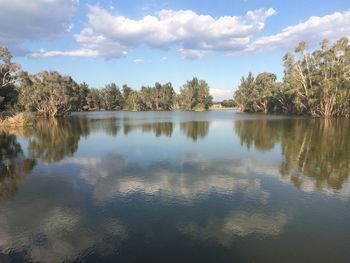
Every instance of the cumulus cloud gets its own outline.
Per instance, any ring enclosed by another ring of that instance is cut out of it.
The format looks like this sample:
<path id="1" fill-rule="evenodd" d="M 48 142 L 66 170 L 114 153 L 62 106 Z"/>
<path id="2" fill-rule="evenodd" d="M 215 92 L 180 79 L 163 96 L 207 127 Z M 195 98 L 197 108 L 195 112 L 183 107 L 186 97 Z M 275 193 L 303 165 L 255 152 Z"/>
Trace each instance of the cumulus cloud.
<path id="1" fill-rule="evenodd" d="M 270 49 L 292 48 L 296 46 L 299 41 L 306 41 L 311 46 L 315 46 L 323 39 L 335 40 L 344 37 L 350 37 L 350 10 L 343 12 L 338 12 L 320 17 L 316 16 L 312 16 L 304 22 L 292 26 L 288 26 L 279 33 L 273 35 L 262 37 L 253 42 L 245 51 L 256 51 Z"/>
<path id="2" fill-rule="evenodd" d="M 0 28 L 0 43 L 4 44 L 10 48 L 15 54 L 24 54 L 28 52 L 23 46 L 25 41 L 36 41 L 44 39 L 50 39 L 59 36 L 71 30 L 72 26 L 72 17 L 79 4 L 79 0 L 14 0 L 10 1 L 6 0 L 0 0 L 0 24 L 2 25 Z"/>
<path id="3" fill-rule="evenodd" d="M 202 57 L 203 57 L 204 53 L 203 51 L 192 49 L 186 49 L 180 48 L 182 49 L 178 49 L 178 52 L 183 58 L 193 60 L 198 59 Z"/>
<path id="4" fill-rule="evenodd" d="M 64 52 L 60 51 L 37 52 L 34 56 L 52 56 L 53 54 L 70 56 L 76 54 L 85 54 L 86 57 L 96 56 L 96 55 L 107 58 L 116 58 L 124 56 L 131 50 L 141 45 L 146 45 L 153 48 L 163 49 L 176 48 L 183 57 L 193 59 L 200 58 L 205 52 L 212 51 L 229 51 L 242 50 L 250 41 L 253 34 L 263 29 L 266 19 L 275 14 L 275 10 L 271 8 L 248 11 L 244 16 L 223 16 L 216 19 L 208 15 L 202 15 L 190 10 L 161 10 L 154 16 L 148 15 L 139 20 L 135 20 L 122 16 L 112 16 L 109 11 L 98 6 L 89 6 L 87 15 L 88 19 L 88 26 L 81 31 L 75 38 L 76 42 L 82 47 L 77 50 Z"/>

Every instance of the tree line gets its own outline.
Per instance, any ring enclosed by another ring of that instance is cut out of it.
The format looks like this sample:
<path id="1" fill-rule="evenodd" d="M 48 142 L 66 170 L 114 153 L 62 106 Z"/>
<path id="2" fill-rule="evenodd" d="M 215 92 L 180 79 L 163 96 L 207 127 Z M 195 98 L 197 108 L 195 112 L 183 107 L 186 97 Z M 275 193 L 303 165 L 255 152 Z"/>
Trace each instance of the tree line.
<path id="1" fill-rule="evenodd" d="M 18 111 L 36 112 L 46 116 L 63 116 L 73 111 L 94 110 L 120 110 L 139 111 L 154 110 L 158 111 L 163 110 L 176 110 L 176 109 L 201 111 L 206 110 L 212 105 L 213 98 L 209 93 L 209 85 L 203 80 L 199 80 L 195 77 L 187 82 L 181 87 L 179 95 L 175 92 L 173 86 L 170 82 L 163 84 L 157 83 L 153 86 L 142 86 L 140 90 L 133 89 L 127 85 L 123 85 L 120 89 L 115 83 L 111 83 L 100 89 L 93 88 L 85 83 L 78 84 L 72 77 L 64 75 L 54 71 L 43 71 L 36 74 L 30 74 L 21 70 L 19 65 L 12 62 L 12 56 L 6 47 L 0 45 L 0 111 L 4 111 L 10 109 L 14 109 Z"/>
<path id="2" fill-rule="evenodd" d="M 240 109 L 246 112 L 263 112 L 297 114 L 328 117 L 333 116 L 350 116 L 350 47 L 348 38 L 341 38 L 331 45 L 328 40 L 322 40 L 320 48 L 311 53 L 307 51 L 307 45 L 304 41 L 299 43 L 294 52 L 286 54 L 283 58 L 284 68 L 283 82 L 277 82 L 276 74 L 267 72 L 260 73 L 255 78 L 251 72 L 246 77 L 242 77 L 241 82 L 238 88 L 234 93 L 234 98 Z"/>

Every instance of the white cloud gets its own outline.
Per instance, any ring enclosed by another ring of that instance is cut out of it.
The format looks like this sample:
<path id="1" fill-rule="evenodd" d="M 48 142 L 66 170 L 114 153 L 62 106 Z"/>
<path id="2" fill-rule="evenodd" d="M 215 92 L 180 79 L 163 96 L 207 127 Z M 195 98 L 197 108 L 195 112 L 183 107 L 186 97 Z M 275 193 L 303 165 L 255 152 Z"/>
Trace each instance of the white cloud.
<path id="1" fill-rule="evenodd" d="M 186 58 L 195 59 L 201 57 L 204 52 L 215 51 L 231 52 L 237 50 L 241 50 L 246 47 L 254 33 L 262 30 L 267 17 L 274 15 L 276 11 L 271 8 L 266 10 L 264 9 L 249 11 L 243 16 L 224 16 L 216 19 L 208 15 L 200 15 L 190 10 L 161 10 L 154 16 L 148 15 L 139 20 L 135 20 L 122 16 L 112 16 L 109 11 L 98 6 L 89 6 L 87 15 L 88 19 L 88 26 L 81 31 L 75 38 L 76 42 L 82 47 L 74 52 L 82 54 L 81 50 L 91 50 L 91 53 L 85 52 L 86 56 L 91 56 L 97 54 L 102 57 L 109 58 L 116 58 L 124 56 L 131 50 L 141 45 L 146 45 L 153 48 L 165 49 L 174 48 L 178 49 L 179 53 Z M 65 53 L 61 51 L 54 51 L 59 55 L 65 54 L 69 55 L 73 54 L 72 51 Z M 41 52 L 41 56 L 45 56 L 45 52 Z"/>
<path id="2" fill-rule="evenodd" d="M 79 4 L 79 0 L 0 0 L 0 28 L 0 43 L 4 44 L 10 48 L 15 54 L 23 54 L 29 51 L 23 47 L 24 41 L 35 41 L 45 39 L 51 39 L 61 35 L 70 31 L 72 27 L 72 17 Z"/>
<path id="3" fill-rule="evenodd" d="M 225 99 L 232 99 L 233 97 L 233 90 L 229 90 L 216 88 L 210 88 L 210 95 L 212 95 L 215 101 L 221 101 Z"/>
<path id="4" fill-rule="evenodd" d="M 146 62 L 142 59 L 134 59 L 133 62 L 137 65 L 145 64 L 143 63 Z"/>
<path id="5" fill-rule="evenodd" d="M 198 59 L 202 57 L 203 57 L 204 53 L 203 51 L 192 49 L 186 49 L 180 48 L 182 49 L 178 49 L 178 52 L 183 58 L 193 60 Z"/>
<path id="6" fill-rule="evenodd" d="M 33 53 L 32 56 L 35 57 L 39 58 L 40 57 L 55 57 L 59 56 L 78 57 L 96 57 L 98 56 L 98 52 L 93 50 L 87 49 L 81 49 L 69 51 L 46 51 L 42 49 L 37 52 Z"/>
<path id="7" fill-rule="evenodd" d="M 315 46 L 323 39 L 335 40 L 344 37 L 350 37 L 350 10 L 343 12 L 338 12 L 320 17 L 313 16 L 304 22 L 292 26 L 288 26 L 279 33 L 273 35 L 262 37 L 253 42 L 245 51 L 256 51 L 270 49 L 293 48 L 301 41 L 306 41 L 311 46 Z"/>

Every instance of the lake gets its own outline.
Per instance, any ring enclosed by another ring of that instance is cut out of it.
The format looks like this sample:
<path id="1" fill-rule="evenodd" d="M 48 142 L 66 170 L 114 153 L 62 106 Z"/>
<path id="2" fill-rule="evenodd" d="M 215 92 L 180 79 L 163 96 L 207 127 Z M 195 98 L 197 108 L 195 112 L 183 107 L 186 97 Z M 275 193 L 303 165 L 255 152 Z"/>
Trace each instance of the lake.
<path id="1" fill-rule="evenodd" d="M 74 113 L 69 118 L 55 120 L 37 119 L 34 128 L 0 133 L 0 262 L 350 262 L 350 121 L 345 119 L 328 120 L 272 115 L 246 114 L 228 110 L 200 112 L 104 112 Z"/>

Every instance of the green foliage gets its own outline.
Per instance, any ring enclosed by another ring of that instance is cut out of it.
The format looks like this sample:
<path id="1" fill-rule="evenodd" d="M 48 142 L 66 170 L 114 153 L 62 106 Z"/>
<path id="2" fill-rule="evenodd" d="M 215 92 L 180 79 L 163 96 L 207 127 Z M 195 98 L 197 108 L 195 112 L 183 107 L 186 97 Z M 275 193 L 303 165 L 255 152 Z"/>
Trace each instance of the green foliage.
<path id="1" fill-rule="evenodd" d="M 86 100 L 87 104 L 87 108 L 90 110 L 97 110 L 101 109 L 102 102 L 101 99 L 101 95 L 99 90 L 94 88 L 91 88 L 87 96 Z"/>
<path id="2" fill-rule="evenodd" d="M 18 75 L 21 73 L 19 72 L 20 66 L 17 64 L 12 62 L 12 55 L 9 50 L 5 47 L 0 45 L 0 111 L 13 107 L 17 100 L 17 94 L 18 96 L 17 90 L 15 85 L 17 81 Z"/>
<path id="3" fill-rule="evenodd" d="M 116 110 L 121 108 L 122 107 L 123 99 L 122 93 L 115 83 L 112 83 L 107 85 L 100 91 L 100 95 L 101 99 L 100 100 L 102 108 L 106 109 L 107 110 Z"/>
<path id="4" fill-rule="evenodd" d="M 125 102 L 127 100 L 129 95 L 132 91 L 132 87 L 131 89 L 128 85 L 124 84 L 122 88 L 123 98 Z"/>
<path id="5" fill-rule="evenodd" d="M 70 113 L 73 108 L 79 101 L 79 86 L 70 76 L 63 76 L 56 72 L 43 71 L 33 75 L 23 74 L 19 93 L 19 105 L 24 109 L 28 111 L 36 111 L 46 116 L 56 117 L 57 116 L 63 116 Z"/>
<path id="6" fill-rule="evenodd" d="M 142 102 L 142 110 L 171 110 L 173 107 L 173 101 L 175 93 L 174 91 L 171 83 L 167 83 L 163 85 L 157 82 L 154 87 L 142 87 L 139 95 Z"/>
<path id="7" fill-rule="evenodd" d="M 222 107 L 229 107 L 227 108 L 233 107 L 237 107 L 237 104 L 235 100 L 229 99 L 231 100 L 224 100 L 220 103 Z"/>
<path id="8" fill-rule="evenodd" d="M 124 106 L 126 110 L 133 111 L 139 111 L 143 110 L 143 105 L 139 92 L 135 91 L 131 91 L 129 95 L 128 95 Z"/>
<path id="9" fill-rule="evenodd" d="M 73 109 L 76 111 L 85 110 L 89 109 L 87 101 L 87 98 L 89 94 L 90 90 L 88 84 L 87 84 L 84 82 L 79 85 L 77 92 L 77 99 L 76 104 L 75 104 Z"/>
<path id="10" fill-rule="evenodd" d="M 277 86 L 276 81 L 277 78 L 275 74 L 266 72 L 261 73 L 255 78 L 252 73 L 249 73 L 248 76 L 241 79 L 241 83 L 238 89 L 235 94 L 235 100 L 240 107 L 242 111 L 253 112 L 268 112 L 272 107 L 273 95 L 276 91 Z"/>
<path id="11" fill-rule="evenodd" d="M 209 87 L 207 83 L 203 80 L 198 80 L 197 78 L 193 78 L 193 79 L 189 81 L 184 85 L 183 86 L 180 91 L 180 107 L 185 110 L 194 110 L 198 111 L 203 110 L 207 110 L 213 103 L 213 99 L 211 95 L 209 93 Z"/>
<path id="12" fill-rule="evenodd" d="M 205 81 L 194 78 L 186 83 L 181 90 L 181 94 L 176 94 L 170 82 L 163 84 L 157 82 L 154 86 L 148 87 L 142 86 L 141 90 L 137 91 L 126 85 L 122 85 L 122 90 L 114 83 L 109 84 L 101 89 L 90 88 L 86 83 L 78 84 L 69 76 L 62 76 L 57 72 L 43 71 L 36 74 L 29 74 L 26 72 L 19 72 L 19 65 L 11 62 L 12 55 L 6 48 L 0 46 L 0 110 L 10 107 L 15 107 L 22 111 L 37 112 L 43 115 L 52 117 L 68 115 L 71 111 L 94 110 L 126 110 L 135 111 L 156 110 L 154 111 L 180 109 L 200 111 L 207 109 L 212 105 L 212 98 L 209 93 L 209 86 Z"/>
<path id="13" fill-rule="evenodd" d="M 283 59 L 285 69 L 283 83 L 276 83 L 276 75 L 269 73 L 261 73 L 255 78 L 250 72 L 247 78 L 243 77 L 240 85 L 235 93 L 235 98 L 242 111 L 257 112 L 280 112 L 296 114 L 308 114 L 314 116 L 350 116 L 350 47 L 348 38 L 341 38 L 330 47 L 328 40 L 321 41 L 321 48 L 311 53 L 307 53 L 307 45 L 304 41 L 299 44 L 293 53 L 286 54 Z"/>

